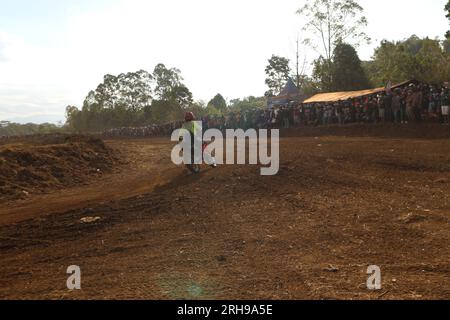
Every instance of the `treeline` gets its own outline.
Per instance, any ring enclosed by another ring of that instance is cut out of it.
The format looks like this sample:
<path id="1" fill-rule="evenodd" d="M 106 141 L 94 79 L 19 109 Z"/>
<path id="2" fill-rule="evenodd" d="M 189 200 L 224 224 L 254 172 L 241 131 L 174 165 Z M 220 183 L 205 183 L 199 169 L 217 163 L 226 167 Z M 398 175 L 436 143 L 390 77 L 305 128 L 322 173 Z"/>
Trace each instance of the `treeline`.
<path id="1" fill-rule="evenodd" d="M 266 93 L 267 96 L 277 95 L 289 77 L 296 80 L 305 95 L 309 95 L 320 92 L 359 90 L 372 87 L 384 86 L 390 81 L 396 83 L 414 79 L 426 83 L 439 85 L 449 80 L 450 70 L 450 30 L 445 34 L 445 40 L 421 38 L 414 35 L 402 41 L 382 41 L 370 61 L 360 61 L 355 47 L 372 41 L 365 32 L 369 20 L 364 16 L 364 9 L 356 0 L 305 0 L 304 6 L 296 12 L 301 16 L 302 30 L 309 37 L 300 41 L 309 48 L 315 49 L 321 55 L 312 64 L 313 69 L 311 75 L 306 75 L 305 68 L 306 63 L 301 67 L 299 58 L 302 53 L 298 46 L 294 73 L 290 67 L 290 60 L 284 57 L 272 56 L 266 69 L 267 78 L 266 83 L 269 89 Z M 450 0 L 444 8 L 446 16 L 450 21 Z"/>
<path id="2" fill-rule="evenodd" d="M 329 65 L 322 59 L 316 60 L 312 81 L 316 89 L 322 91 L 348 91 L 384 86 L 390 81 L 397 83 L 414 79 L 424 83 L 439 85 L 450 80 L 450 40 L 441 41 L 436 39 L 420 38 L 414 35 L 405 40 L 396 42 L 382 41 L 379 47 L 375 49 L 372 60 L 362 62 L 359 58 L 355 49 L 349 44 L 341 43 L 336 46 L 330 66 L 331 68 L 330 77 L 326 76 L 327 72 L 322 71 Z"/>
<path id="3" fill-rule="evenodd" d="M 229 104 L 222 95 L 218 94 L 207 103 L 200 101 L 194 102 L 192 94 L 183 82 L 180 70 L 173 68 L 169 69 L 163 64 L 158 64 L 152 73 L 143 70 L 117 75 L 105 75 L 104 80 L 96 89 L 90 92 L 85 99 L 81 109 L 70 105 L 66 109 L 66 126 L 67 130 L 78 132 L 98 132 L 120 127 L 138 127 L 150 124 L 162 124 L 180 120 L 186 111 L 192 111 L 199 117 L 207 115 L 220 115 L 232 111 L 237 112 L 257 108 L 265 108 L 265 97 L 253 97 L 231 100 Z"/>
<path id="4" fill-rule="evenodd" d="M 207 115 L 220 115 L 232 112 L 238 112 L 266 108 L 266 97 L 249 97 L 242 99 L 235 99 L 228 102 L 219 93 L 207 103 L 200 101 L 193 101 L 192 93 L 183 83 L 180 71 L 176 68 L 168 69 L 162 64 L 158 64 L 152 74 L 143 70 L 119 75 L 106 75 L 103 82 L 93 91 L 88 94 L 81 109 L 70 105 L 66 110 L 67 121 L 65 128 L 70 131 L 83 132 L 97 132 L 119 127 L 142 126 L 150 124 L 160 124 L 181 120 L 185 111 L 192 111 L 199 117 Z M 412 79 L 431 84 L 440 84 L 450 80 L 450 41 L 442 41 L 425 38 L 421 39 L 415 35 L 405 40 L 396 42 L 383 41 L 375 51 L 372 61 L 361 61 L 354 46 L 344 43 L 339 43 L 335 46 L 330 60 L 320 57 L 313 62 L 313 72 L 311 76 L 302 76 L 299 80 L 300 87 L 305 96 L 319 92 L 348 91 L 384 86 L 390 81 L 397 83 Z M 269 61 L 266 71 L 267 76 L 266 83 L 270 89 L 265 96 L 277 95 L 284 86 L 288 78 L 296 78 L 289 66 L 290 61 L 286 58 L 273 56 Z"/>
<path id="5" fill-rule="evenodd" d="M 421 82 L 432 84 L 440 84 L 450 80 L 450 39 L 443 41 L 426 38 L 422 39 L 414 35 L 408 39 L 397 42 L 383 41 L 379 47 L 375 50 L 373 60 L 365 63 L 363 67 L 373 85 L 384 85 L 388 81 L 399 82 L 411 79 L 415 79 Z"/>
<path id="6" fill-rule="evenodd" d="M 104 80 L 96 89 L 90 92 L 85 99 L 81 110 L 74 106 L 66 107 L 67 128 L 74 131 L 101 131 L 115 127 L 130 126 L 139 126 L 149 123 L 161 123 L 178 119 L 184 110 L 193 104 L 192 94 L 184 84 L 179 70 L 175 68 L 168 69 L 164 64 L 158 64 L 151 73 L 143 70 L 117 75 L 105 75 Z"/>
<path id="7" fill-rule="evenodd" d="M 306 96 L 320 92 L 351 91 L 384 86 L 390 81 L 397 83 L 414 79 L 424 83 L 439 85 L 450 80 L 450 40 L 443 41 L 427 38 L 421 39 L 414 35 L 405 40 L 396 42 L 384 41 L 375 50 L 372 60 L 368 61 L 361 61 L 356 50 L 352 45 L 345 43 L 337 43 L 330 60 L 321 56 L 313 62 L 313 71 L 311 76 L 300 76 L 300 87 Z M 266 83 L 269 88 L 266 96 L 277 95 L 290 76 L 294 80 L 296 76 L 289 67 L 290 61 L 284 57 L 273 56 L 269 61 L 266 71 L 267 76 Z"/>
<path id="8" fill-rule="evenodd" d="M 40 124 L 32 124 L 34 123 L 23 124 L 15 123 L 7 121 L 0 121 L 0 136 L 19 136 L 39 134 L 48 134 L 62 132 L 64 129 L 60 126 L 53 124 L 48 123 Z"/>

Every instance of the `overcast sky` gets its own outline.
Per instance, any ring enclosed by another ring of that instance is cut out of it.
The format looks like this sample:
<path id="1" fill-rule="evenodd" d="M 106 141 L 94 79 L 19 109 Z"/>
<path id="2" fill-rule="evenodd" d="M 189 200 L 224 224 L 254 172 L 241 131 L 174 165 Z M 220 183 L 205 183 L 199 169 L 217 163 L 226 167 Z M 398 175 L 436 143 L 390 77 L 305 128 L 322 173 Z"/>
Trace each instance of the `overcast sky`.
<path id="1" fill-rule="evenodd" d="M 239 98 L 251 95 L 260 96 L 266 91 L 264 70 L 268 59 L 273 53 L 295 60 L 295 40 L 303 22 L 294 12 L 304 4 L 305 0 L 74 0 L 0 0 L 0 120 L 11 120 L 21 122 L 39 122 L 64 120 L 65 105 L 80 106 L 89 90 L 94 89 L 102 81 L 104 73 L 116 74 L 143 69 L 152 71 L 156 64 L 162 62 L 168 67 L 176 67 L 180 69 L 187 85 L 193 93 L 196 100 L 209 100 L 218 92 L 228 99 Z M 369 21 L 367 32 L 373 40 L 372 44 L 358 47 L 361 59 L 369 59 L 381 39 L 400 40 L 415 34 L 422 37 L 442 38 L 449 26 L 443 9 L 447 0 L 359 0 Z M 306 56 L 310 62 L 317 54 L 311 50 Z"/>

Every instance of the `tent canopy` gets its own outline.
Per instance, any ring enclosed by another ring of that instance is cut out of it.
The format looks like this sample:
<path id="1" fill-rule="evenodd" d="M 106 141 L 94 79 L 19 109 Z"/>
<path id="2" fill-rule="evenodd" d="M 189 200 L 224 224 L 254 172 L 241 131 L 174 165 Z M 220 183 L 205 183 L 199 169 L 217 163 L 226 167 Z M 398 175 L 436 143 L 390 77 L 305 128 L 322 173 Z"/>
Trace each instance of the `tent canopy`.
<path id="1" fill-rule="evenodd" d="M 302 99 L 302 95 L 300 91 L 294 83 L 292 79 L 290 78 L 289 78 L 284 88 L 280 93 L 278 96 L 272 97 L 268 99 L 268 104 L 269 108 L 270 108 L 277 105 L 285 105 L 291 102 L 291 101 L 295 101 L 300 102 Z"/>
<path id="2" fill-rule="evenodd" d="M 369 95 L 376 94 L 387 90 L 384 86 L 379 88 L 371 89 L 356 91 L 339 92 L 325 93 L 317 94 L 310 98 L 305 100 L 303 103 L 307 104 L 310 103 L 333 102 L 342 101 L 362 97 Z M 415 82 L 417 82 L 413 80 L 409 80 L 411 81 L 406 81 L 402 83 L 392 86 L 391 89 L 395 89 Z"/>
<path id="3" fill-rule="evenodd" d="M 300 92 L 299 90 L 291 78 L 289 78 L 284 88 L 281 92 L 279 96 L 283 97 L 284 96 L 298 96 Z"/>
<path id="4" fill-rule="evenodd" d="M 284 88 L 280 93 L 279 95 L 271 98 L 269 99 L 276 102 L 280 101 L 293 100 L 299 100 L 299 99 L 301 95 L 300 91 L 294 83 L 292 79 L 290 78 L 289 78 Z"/>

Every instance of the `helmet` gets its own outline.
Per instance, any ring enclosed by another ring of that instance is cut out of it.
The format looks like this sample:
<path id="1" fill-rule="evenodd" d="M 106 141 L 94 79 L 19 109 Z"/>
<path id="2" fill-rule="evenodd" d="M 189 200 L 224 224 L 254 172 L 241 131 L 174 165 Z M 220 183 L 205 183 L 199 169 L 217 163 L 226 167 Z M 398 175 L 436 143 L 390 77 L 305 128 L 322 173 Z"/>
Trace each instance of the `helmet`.
<path id="1" fill-rule="evenodd" d="M 185 117 L 185 121 L 189 122 L 190 121 L 194 121 L 195 119 L 195 117 L 193 113 L 191 112 L 186 112 Z"/>

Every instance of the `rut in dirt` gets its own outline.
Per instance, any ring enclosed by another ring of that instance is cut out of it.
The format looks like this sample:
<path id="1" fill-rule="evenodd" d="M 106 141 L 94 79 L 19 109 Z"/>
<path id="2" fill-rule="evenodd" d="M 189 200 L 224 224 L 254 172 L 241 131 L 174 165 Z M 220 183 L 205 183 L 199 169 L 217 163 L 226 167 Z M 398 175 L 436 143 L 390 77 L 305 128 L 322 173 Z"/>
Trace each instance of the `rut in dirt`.
<path id="1" fill-rule="evenodd" d="M 12 297 L 83 298 L 185 299 L 210 298 L 237 299 L 252 297 L 256 299 L 325 299 L 329 298 L 376 299 L 380 293 L 368 292 L 365 286 L 367 265 L 377 264 L 382 268 L 385 292 L 383 298 L 448 298 L 450 290 L 445 281 L 449 274 L 447 244 L 450 240 L 448 180 L 450 176 L 450 149 L 445 140 L 391 140 L 387 139 L 321 137 L 316 138 L 288 138 L 281 141 L 281 166 L 279 176 L 261 177 L 258 166 L 223 166 L 216 170 L 207 169 L 195 177 L 180 168 L 171 182 L 139 196 L 32 220 L 0 228 L 2 236 L 2 271 L 0 297 Z M 65 266 L 78 263 L 85 274 L 83 292 L 68 294 L 65 289 Z M 80 220 L 86 217 L 100 217 L 98 221 L 86 224 Z"/>

